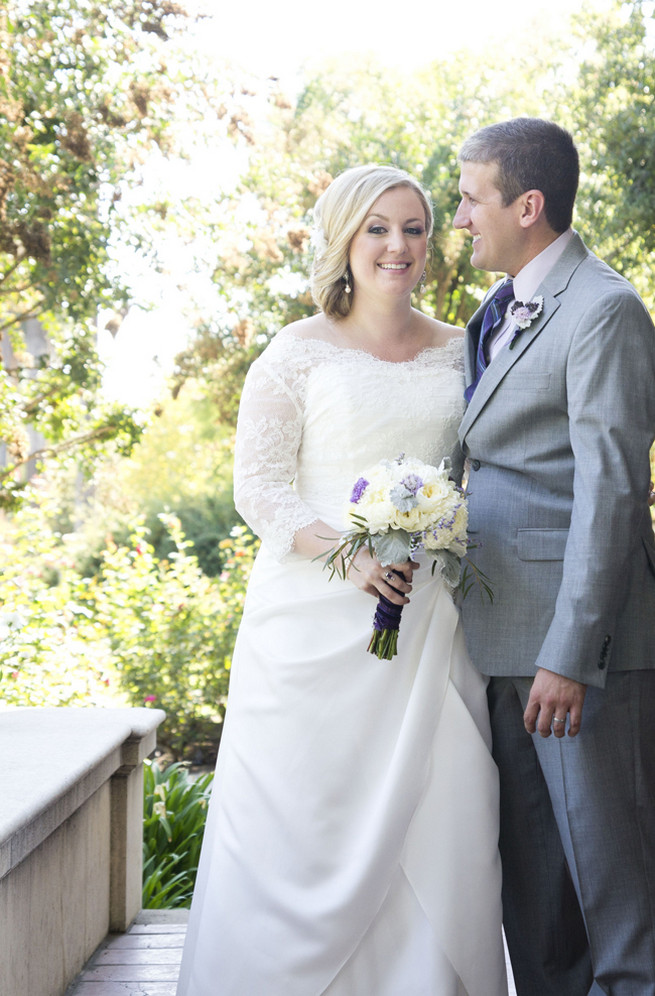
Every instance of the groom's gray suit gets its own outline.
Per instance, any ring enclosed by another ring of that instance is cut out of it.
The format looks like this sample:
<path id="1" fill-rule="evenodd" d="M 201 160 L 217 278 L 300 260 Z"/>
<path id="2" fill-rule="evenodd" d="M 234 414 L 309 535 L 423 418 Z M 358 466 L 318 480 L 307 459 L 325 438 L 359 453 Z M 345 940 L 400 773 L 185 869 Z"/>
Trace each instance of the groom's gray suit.
<path id="1" fill-rule="evenodd" d="M 649 483 L 649 452 L 655 433 L 655 330 L 645 307 L 631 285 L 588 251 L 575 234 L 536 293 L 544 297 L 542 313 L 487 367 L 464 417 L 459 435 L 469 463 L 469 527 L 475 547 L 470 556 L 491 581 L 495 600 L 485 603 L 473 589 L 461 606 L 470 656 L 482 672 L 493 677 L 490 694 L 495 754 L 501 770 L 502 799 L 501 836 L 505 882 L 505 922 L 520 995 L 584 996 L 588 993 L 655 995 L 655 550 L 647 496 Z M 537 668 L 544 668 L 588 685 L 580 733 L 576 738 L 531 737 L 522 729 L 522 714 Z M 473 379 L 477 344 L 486 300 L 469 322 L 466 364 L 467 384 Z M 571 916 L 562 921 L 562 902 Z"/>

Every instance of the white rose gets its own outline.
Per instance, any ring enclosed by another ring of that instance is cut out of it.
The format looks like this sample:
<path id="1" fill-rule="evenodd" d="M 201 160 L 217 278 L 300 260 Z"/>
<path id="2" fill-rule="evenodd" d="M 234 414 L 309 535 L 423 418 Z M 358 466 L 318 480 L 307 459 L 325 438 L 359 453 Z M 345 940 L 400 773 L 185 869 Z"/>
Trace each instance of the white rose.
<path id="1" fill-rule="evenodd" d="M 423 540 L 426 549 L 450 549 L 459 556 L 463 556 L 466 551 L 466 532 L 468 517 L 466 504 L 462 502 L 455 512 L 449 511 L 447 520 L 448 525 L 444 524 L 442 528 L 429 529 L 425 532 Z M 453 522 L 449 522 L 452 517 Z"/>
<path id="2" fill-rule="evenodd" d="M 399 528 L 411 532 L 420 531 L 424 528 L 422 523 L 423 517 L 419 508 L 417 506 L 404 512 L 394 507 L 394 516 L 391 524 L 393 528 Z"/>

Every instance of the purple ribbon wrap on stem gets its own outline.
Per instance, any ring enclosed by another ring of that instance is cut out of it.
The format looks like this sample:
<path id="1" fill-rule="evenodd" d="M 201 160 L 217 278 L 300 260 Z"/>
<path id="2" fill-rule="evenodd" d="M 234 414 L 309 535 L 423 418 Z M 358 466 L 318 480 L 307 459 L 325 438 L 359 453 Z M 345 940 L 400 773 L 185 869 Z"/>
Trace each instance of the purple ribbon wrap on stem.
<path id="1" fill-rule="evenodd" d="M 368 652 L 374 654 L 380 659 L 391 660 L 397 653 L 398 634 L 403 606 L 391 602 L 384 595 L 380 594 L 373 621 L 374 629 L 368 648 Z M 398 576 L 398 572 L 392 572 Z"/>

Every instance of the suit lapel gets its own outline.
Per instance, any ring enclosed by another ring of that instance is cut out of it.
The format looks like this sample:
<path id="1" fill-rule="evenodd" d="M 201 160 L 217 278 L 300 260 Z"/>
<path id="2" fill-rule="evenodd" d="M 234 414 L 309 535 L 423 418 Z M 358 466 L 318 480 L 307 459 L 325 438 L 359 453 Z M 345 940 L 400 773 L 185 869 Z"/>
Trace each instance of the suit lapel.
<path id="1" fill-rule="evenodd" d="M 521 331 L 512 348 L 503 347 L 485 372 L 464 415 L 460 428 L 460 440 L 463 441 L 469 429 L 488 404 L 507 373 L 520 359 L 533 340 L 547 328 L 560 306 L 559 295 L 565 290 L 574 272 L 588 253 L 579 236 L 575 234 L 555 265 L 537 290 L 534 296 L 541 295 L 544 299 L 544 305 L 541 313 L 528 328 Z M 491 291 L 481 306 L 475 313 L 467 327 L 467 336 L 469 347 L 467 353 L 467 384 L 471 375 L 470 357 L 475 354 L 484 312 L 490 297 Z"/>

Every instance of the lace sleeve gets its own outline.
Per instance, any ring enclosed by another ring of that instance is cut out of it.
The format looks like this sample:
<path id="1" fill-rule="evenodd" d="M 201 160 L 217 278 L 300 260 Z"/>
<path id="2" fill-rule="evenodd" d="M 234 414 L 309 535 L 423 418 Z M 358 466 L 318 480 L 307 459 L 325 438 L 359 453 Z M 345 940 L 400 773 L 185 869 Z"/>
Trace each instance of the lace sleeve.
<path id="1" fill-rule="evenodd" d="M 287 349 L 270 347 L 253 363 L 247 375 L 241 399 L 236 436 L 234 474 L 234 495 L 237 511 L 280 561 L 293 549 L 295 532 L 317 520 L 316 514 L 298 497 L 293 488 L 298 449 L 301 441 L 303 420 L 303 374 L 294 365 Z"/>

